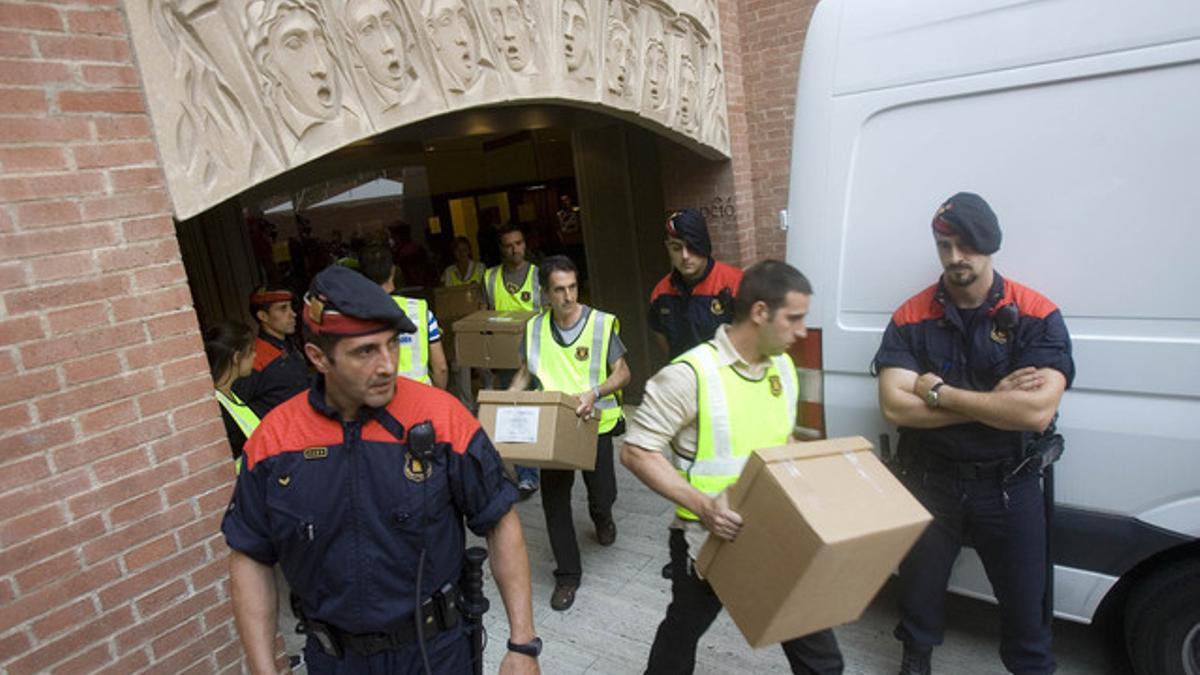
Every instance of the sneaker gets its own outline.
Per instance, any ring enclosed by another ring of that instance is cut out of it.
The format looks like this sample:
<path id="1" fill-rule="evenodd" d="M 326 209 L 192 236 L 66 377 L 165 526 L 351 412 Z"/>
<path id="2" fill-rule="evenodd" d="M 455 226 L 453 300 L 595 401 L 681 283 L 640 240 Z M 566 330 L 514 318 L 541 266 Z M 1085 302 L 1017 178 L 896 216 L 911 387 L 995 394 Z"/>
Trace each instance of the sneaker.
<path id="1" fill-rule="evenodd" d="M 573 604 L 578 586 L 561 583 L 556 583 L 552 596 L 550 604 L 553 610 L 558 611 L 564 611 L 570 608 Z"/>
<path id="2" fill-rule="evenodd" d="M 611 517 L 596 523 L 596 536 L 600 545 L 605 546 L 611 546 L 615 541 L 617 534 L 615 523 Z"/>
<path id="3" fill-rule="evenodd" d="M 899 675 L 931 675 L 931 657 L 932 649 L 927 647 L 922 647 L 905 643 Z"/>
<path id="4" fill-rule="evenodd" d="M 518 482 L 518 488 L 520 499 L 523 501 L 529 498 L 538 491 L 539 487 L 537 483 L 531 479 L 524 479 Z"/>

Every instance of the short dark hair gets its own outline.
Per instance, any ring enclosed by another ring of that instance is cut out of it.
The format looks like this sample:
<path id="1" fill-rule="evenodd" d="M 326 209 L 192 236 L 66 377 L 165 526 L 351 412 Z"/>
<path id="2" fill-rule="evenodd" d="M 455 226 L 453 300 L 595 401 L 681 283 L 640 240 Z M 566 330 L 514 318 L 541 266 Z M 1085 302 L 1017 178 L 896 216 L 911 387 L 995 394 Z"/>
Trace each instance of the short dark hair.
<path id="1" fill-rule="evenodd" d="M 314 332 L 305 322 L 302 328 L 302 334 L 305 343 L 311 343 L 318 347 L 326 356 L 332 364 L 334 362 L 333 355 L 333 351 L 339 341 L 345 337 L 341 335 Z"/>
<path id="2" fill-rule="evenodd" d="M 394 261 L 391 251 L 387 247 L 380 245 L 371 245 L 363 248 L 359 255 L 359 271 L 366 277 L 375 283 L 381 285 L 392 278 Z"/>
<path id="3" fill-rule="evenodd" d="M 741 321 L 748 317 L 752 306 L 759 301 L 764 302 L 772 315 L 783 305 L 788 292 L 796 292 L 806 295 L 812 295 L 813 290 L 810 282 L 798 269 L 784 262 L 776 260 L 764 260 L 745 270 L 734 304 L 734 321 Z"/>
<path id="4" fill-rule="evenodd" d="M 545 258 L 538 267 L 538 279 L 542 288 L 548 290 L 550 281 L 550 275 L 554 272 L 570 272 L 578 274 L 577 268 L 574 262 L 568 257 L 564 255 L 552 255 Z"/>
<path id="5" fill-rule="evenodd" d="M 504 236 L 515 232 L 521 234 L 524 239 L 524 231 L 517 223 L 511 222 L 499 228 L 497 236 L 498 240 L 502 240 Z"/>
<path id="6" fill-rule="evenodd" d="M 210 371 L 214 384 L 231 367 L 234 356 L 245 351 L 254 341 L 255 337 L 252 329 L 243 323 L 236 321 L 220 321 L 207 329 L 204 333 L 204 350 L 210 366 Z"/>

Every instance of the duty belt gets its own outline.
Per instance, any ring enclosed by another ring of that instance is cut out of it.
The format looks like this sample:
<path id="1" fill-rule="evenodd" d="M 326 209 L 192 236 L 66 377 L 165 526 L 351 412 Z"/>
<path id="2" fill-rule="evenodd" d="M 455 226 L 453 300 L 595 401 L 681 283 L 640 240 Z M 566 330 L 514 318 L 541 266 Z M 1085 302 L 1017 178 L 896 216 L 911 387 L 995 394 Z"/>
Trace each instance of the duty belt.
<path id="1" fill-rule="evenodd" d="M 1016 464 L 1008 459 L 1001 459 L 982 462 L 956 461 L 947 459 L 929 452 L 920 452 L 916 458 L 916 464 L 930 472 L 961 480 L 996 480 L 1008 477 Z"/>
<path id="2" fill-rule="evenodd" d="M 411 615 L 400 622 L 392 632 L 351 633 L 331 624 L 302 616 L 304 633 L 312 635 L 327 654 L 340 659 L 346 650 L 365 657 L 385 651 L 399 649 L 417 642 L 420 637 L 427 640 L 457 625 L 460 617 L 458 608 L 460 596 L 458 589 L 452 583 L 447 583 L 437 592 L 421 604 L 419 611 L 421 631 L 419 636 Z M 298 603 L 293 595 L 294 610 Z"/>

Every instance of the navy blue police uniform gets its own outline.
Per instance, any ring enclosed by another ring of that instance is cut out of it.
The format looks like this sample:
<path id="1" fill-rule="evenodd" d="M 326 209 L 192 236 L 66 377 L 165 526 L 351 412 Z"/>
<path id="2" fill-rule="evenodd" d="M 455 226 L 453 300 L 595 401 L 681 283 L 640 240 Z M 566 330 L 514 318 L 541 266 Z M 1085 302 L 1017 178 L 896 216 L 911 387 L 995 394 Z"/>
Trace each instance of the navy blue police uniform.
<path id="1" fill-rule="evenodd" d="M 320 376 L 305 395 L 293 397 L 267 415 L 245 446 L 245 469 L 240 474 L 221 528 L 230 547 L 265 565 L 280 565 L 309 629 L 305 655 L 309 673 L 425 673 L 418 640 L 422 640 L 434 674 L 470 673 L 470 648 L 458 610 L 457 582 L 462 571 L 466 528 L 482 537 L 510 510 L 517 497 L 515 486 L 506 478 L 499 455 L 473 416 L 450 394 L 414 381 L 397 377 L 395 396 L 380 408 L 363 407 L 355 419 L 345 420 L 327 404 L 324 379 Z M 382 292 L 386 307 L 369 297 L 347 298 L 335 283 L 320 298 L 327 307 L 339 305 L 356 317 L 381 320 L 411 331 L 412 325 Z M 414 443 L 415 431 L 429 421 L 434 443 Z"/>
<path id="2" fill-rule="evenodd" d="M 742 277 L 742 270 L 709 258 L 708 266 L 698 282 L 689 287 L 677 270 L 673 270 L 661 279 L 652 291 L 649 314 L 649 327 L 668 338 L 670 359 L 713 337 L 718 326 L 733 322 L 733 302 Z"/>
<path id="3" fill-rule="evenodd" d="M 252 374 L 233 383 L 233 391 L 261 418 L 276 406 L 308 388 L 312 379 L 303 355 L 286 340 L 280 340 L 261 331 L 256 340 L 256 350 Z"/>
<path id="4" fill-rule="evenodd" d="M 900 621 L 894 635 L 904 643 L 926 649 L 942 643 L 944 627 L 944 595 L 952 565 L 962 545 L 972 545 L 981 558 L 1000 606 L 1002 629 L 1000 652 L 1006 668 L 1017 673 L 1053 673 L 1050 626 L 1043 620 L 1042 605 L 1045 587 L 1046 521 L 1041 484 L 1037 471 L 1010 476 L 1034 436 L 1026 432 L 1000 430 L 977 421 L 932 429 L 900 428 L 900 453 L 906 484 L 935 518 L 900 567 Z M 893 314 L 873 363 L 876 371 L 892 366 L 920 373 L 934 372 L 949 386 L 976 391 L 990 391 L 1008 374 L 1023 367 L 1052 368 L 1062 372 L 1069 387 L 1074 375 L 1070 339 L 1060 311 L 1044 295 L 997 275 L 982 307 L 962 311 L 951 302 L 941 281 L 909 299 Z"/>

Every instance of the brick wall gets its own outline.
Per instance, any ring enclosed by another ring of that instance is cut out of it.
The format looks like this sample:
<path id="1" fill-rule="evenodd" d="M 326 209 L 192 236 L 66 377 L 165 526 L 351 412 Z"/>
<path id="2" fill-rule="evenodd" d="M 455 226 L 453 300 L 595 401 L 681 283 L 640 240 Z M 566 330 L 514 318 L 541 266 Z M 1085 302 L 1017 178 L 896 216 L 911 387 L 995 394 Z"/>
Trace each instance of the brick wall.
<path id="1" fill-rule="evenodd" d="M 137 74 L 118 0 L 66 1 L 0 0 L 0 555 L 0 670 L 10 673 L 211 672 L 239 668 L 240 649 L 231 620 L 224 544 L 217 530 L 232 481 L 232 469 L 209 378 Z"/>

